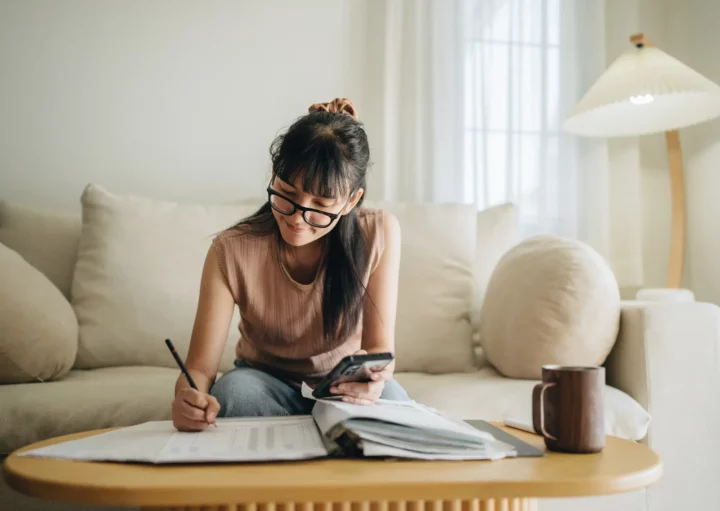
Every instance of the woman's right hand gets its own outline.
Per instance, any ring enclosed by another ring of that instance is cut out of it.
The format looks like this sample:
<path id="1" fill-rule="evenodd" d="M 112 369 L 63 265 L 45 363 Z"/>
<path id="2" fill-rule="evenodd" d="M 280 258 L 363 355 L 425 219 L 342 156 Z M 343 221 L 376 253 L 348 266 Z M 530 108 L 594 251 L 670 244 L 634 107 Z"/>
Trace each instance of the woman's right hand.
<path id="1" fill-rule="evenodd" d="M 202 431 L 212 424 L 216 424 L 216 417 L 220 409 L 219 403 L 215 397 L 198 391 L 190 387 L 186 387 L 178 390 L 172 405 L 172 415 L 173 425 L 180 431 Z"/>

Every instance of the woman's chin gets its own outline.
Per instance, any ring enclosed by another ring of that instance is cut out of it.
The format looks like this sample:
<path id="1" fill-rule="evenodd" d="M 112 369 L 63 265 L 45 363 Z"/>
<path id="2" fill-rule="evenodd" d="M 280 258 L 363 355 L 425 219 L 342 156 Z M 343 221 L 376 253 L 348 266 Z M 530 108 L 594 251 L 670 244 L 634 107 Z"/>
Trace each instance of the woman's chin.
<path id="1" fill-rule="evenodd" d="M 280 232 L 283 239 L 287 244 L 292 246 L 299 247 L 308 244 L 313 241 L 312 237 L 307 232 L 299 233 L 293 231 L 287 228 L 281 228 Z"/>

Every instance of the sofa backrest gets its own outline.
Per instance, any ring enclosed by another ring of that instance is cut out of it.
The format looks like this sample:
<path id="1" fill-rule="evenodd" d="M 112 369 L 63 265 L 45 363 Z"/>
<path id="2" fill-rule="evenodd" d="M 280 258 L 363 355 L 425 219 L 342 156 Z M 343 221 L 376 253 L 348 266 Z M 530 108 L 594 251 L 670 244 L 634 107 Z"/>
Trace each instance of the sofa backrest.
<path id="1" fill-rule="evenodd" d="M 28 262 L 42 273 L 69 299 L 78 246 L 81 230 L 81 218 L 79 214 L 62 213 L 34 208 L 6 202 L 0 202 L 0 242 L 18 253 Z"/>
<path id="2" fill-rule="evenodd" d="M 163 336 L 172 336 L 181 353 L 187 350 L 196 300 L 202 261 L 213 234 L 230 221 L 261 206 L 262 199 L 227 206 L 192 206 L 112 194 L 97 186 L 89 186 L 83 195 L 84 230 L 80 217 L 0 203 L 0 242 L 15 250 L 51 280 L 72 302 L 80 323 L 80 350 L 76 365 L 82 368 L 137 364 L 175 366 L 162 344 Z M 472 206 L 454 204 L 432 205 L 367 202 L 364 206 L 385 208 L 399 218 L 403 239 L 396 334 L 397 370 L 439 373 L 473 370 L 473 336 L 488 279 L 499 258 L 518 241 L 517 209 L 509 203 L 476 213 Z M 175 223 L 170 232 L 187 234 L 171 250 L 182 255 L 172 267 L 166 263 L 173 256 L 158 245 L 155 253 L 147 247 L 164 227 L 178 217 L 188 221 Z M 221 369 L 229 369 L 238 332 L 234 321 Z"/>

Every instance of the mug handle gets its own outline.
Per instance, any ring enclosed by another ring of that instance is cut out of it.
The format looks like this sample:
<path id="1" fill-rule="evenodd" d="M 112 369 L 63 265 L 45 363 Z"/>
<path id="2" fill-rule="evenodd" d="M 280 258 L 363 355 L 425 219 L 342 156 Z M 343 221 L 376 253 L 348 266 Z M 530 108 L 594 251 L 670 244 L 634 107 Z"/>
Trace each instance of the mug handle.
<path id="1" fill-rule="evenodd" d="M 552 382 L 548 383 L 542 383 L 539 396 L 539 409 L 540 429 L 544 437 L 557 441 L 557 438 L 547 432 L 545 428 L 544 400 L 544 395 L 547 388 L 551 387 L 556 386 L 556 383 Z"/>

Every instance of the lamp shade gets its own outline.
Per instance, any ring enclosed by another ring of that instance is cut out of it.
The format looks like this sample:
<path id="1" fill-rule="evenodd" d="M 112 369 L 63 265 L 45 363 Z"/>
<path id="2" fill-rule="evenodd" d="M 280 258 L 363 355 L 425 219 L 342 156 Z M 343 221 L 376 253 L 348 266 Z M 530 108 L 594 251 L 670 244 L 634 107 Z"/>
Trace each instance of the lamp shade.
<path id="1" fill-rule="evenodd" d="M 641 46 L 625 52 L 616 59 L 576 105 L 565 120 L 563 127 L 567 132 L 585 136 L 607 137 L 640 135 L 677 129 L 709 120 L 720 115 L 720 86 L 656 47 Z"/>

